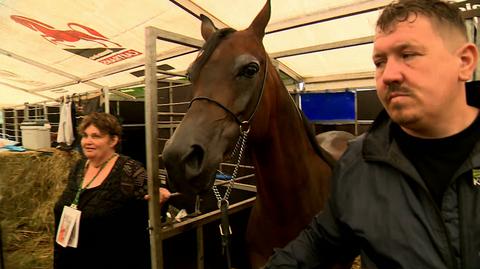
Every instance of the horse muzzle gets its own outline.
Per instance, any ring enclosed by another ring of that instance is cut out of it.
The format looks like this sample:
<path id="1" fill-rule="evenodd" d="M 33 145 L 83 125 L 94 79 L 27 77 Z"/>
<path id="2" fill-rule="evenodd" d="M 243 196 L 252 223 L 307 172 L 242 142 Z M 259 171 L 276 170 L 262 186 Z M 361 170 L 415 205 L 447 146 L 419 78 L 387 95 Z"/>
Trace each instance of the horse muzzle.
<path id="1" fill-rule="evenodd" d="M 188 194 L 197 194 L 209 190 L 213 184 L 216 169 L 216 165 L 209 165 L 206 161 L 206 152 L 203 146 L 197 144 L 189 145 L 182 145 L 171 143 L 167 143 L 162 154 L 163 159 L 168 175 L 167 181 L 172 190 Z"/>

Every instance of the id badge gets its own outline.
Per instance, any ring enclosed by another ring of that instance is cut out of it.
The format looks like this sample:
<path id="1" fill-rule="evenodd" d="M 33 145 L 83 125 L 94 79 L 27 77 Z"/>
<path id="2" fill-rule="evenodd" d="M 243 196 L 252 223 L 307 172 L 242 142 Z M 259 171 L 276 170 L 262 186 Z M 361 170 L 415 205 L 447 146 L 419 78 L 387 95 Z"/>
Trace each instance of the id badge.
<path id="1" fill-rule="evenodd" d="M 79 231 L 81 211 L 68 206 L 64 206 L 56 236 L 56 242 L 63 247 L 67 247 L 67 246 L 76 248 L 78 244 Z"/>

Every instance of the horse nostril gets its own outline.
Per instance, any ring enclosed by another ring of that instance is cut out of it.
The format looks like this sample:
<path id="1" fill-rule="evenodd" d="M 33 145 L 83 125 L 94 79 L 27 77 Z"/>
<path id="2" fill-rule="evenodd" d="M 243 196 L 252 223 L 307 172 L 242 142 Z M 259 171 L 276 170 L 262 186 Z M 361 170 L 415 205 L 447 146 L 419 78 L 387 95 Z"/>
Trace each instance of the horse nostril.
<path id="1" fill-rule="evenodd" d="M 201 172 L 201 168 L 203 163 L 204 155 L 205 152 L 201 146 L 197 145 L 193 145 L 192 144 L 190 153 L 187 155 L 185 159 L 184 158 L 185 164 L 186 174 L 191 176 L 195 176 L 199 174 Z"/>

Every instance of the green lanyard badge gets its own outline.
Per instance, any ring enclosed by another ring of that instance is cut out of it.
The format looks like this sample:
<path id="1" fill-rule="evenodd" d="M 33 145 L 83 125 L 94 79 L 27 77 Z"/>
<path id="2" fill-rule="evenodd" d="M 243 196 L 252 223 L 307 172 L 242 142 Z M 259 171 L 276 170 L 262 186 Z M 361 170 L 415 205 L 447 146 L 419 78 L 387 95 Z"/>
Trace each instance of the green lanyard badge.
<path id="1" fill-rule="evenodd" d="M 91 184 L 97 177 L 100 173 L 105 167 L 110 160 L 114 158 L 113 157 L 117 156 L 118 154 L 114 153 L 109 159 L 103 163 L 102 164 L 100 168 L 95 175 L 87 184 L 84 188 L 82 188 L 84 177 L 82 179 L 77 190 L 74 200 L 71 205 L 72 208 L 77 209 L 77 204 L 78 206 L 80 196 Z M 89 161 L 87 161 L 85 166 L 84 175 L 85 175 L 87 169 L 89 164 Z"/>

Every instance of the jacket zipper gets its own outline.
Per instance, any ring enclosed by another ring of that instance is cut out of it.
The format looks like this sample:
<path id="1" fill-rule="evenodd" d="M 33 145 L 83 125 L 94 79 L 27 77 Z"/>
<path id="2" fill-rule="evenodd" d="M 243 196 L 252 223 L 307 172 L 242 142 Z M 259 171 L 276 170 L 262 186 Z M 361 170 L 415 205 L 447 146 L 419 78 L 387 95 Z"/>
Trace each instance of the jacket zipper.
<path id="1" fill-rule="evenodd" d="M 436 211 L 437 215 L 441 220 L 441 228 L 442 226 L 443 233 L 447 241 L 449 255 L 450 260 L 453 265 L 455 269 L 458 269 L 458 265 L 453 250 L 453 248 L 449 234 L 442 215 L 441 211 L 433 200 L 433 198 L 429 192 L 427 191 L 431 203 L 434 203 L 434 207 Z M 457 228 L 460 229 L 460 227 Z"/>
<path id="2" fill-rule="evenodd" d="M 453 248 L 449 234 L 442 215 L 441 210 L 437 205 L 432 196 L 430 192 L 426 187 L 421 184 L 417 180 L 412 178 L 412 181 L 416 182 L 414 183 L 418 185 L 419 185 L 421 189 L 425 192 L 429 200 L 430 204 L 435 210 L 437 219 L 440 219 L 440 225 L 443 231 L 443 234 L 446 239 L 447 243 L 449 256 L 450 262 L 454 267 L 450 269 L 458 269 L 458 265 L 453 250 Z M 403 171 L 398 167 L 397 168 L 399 171 Z"/>

